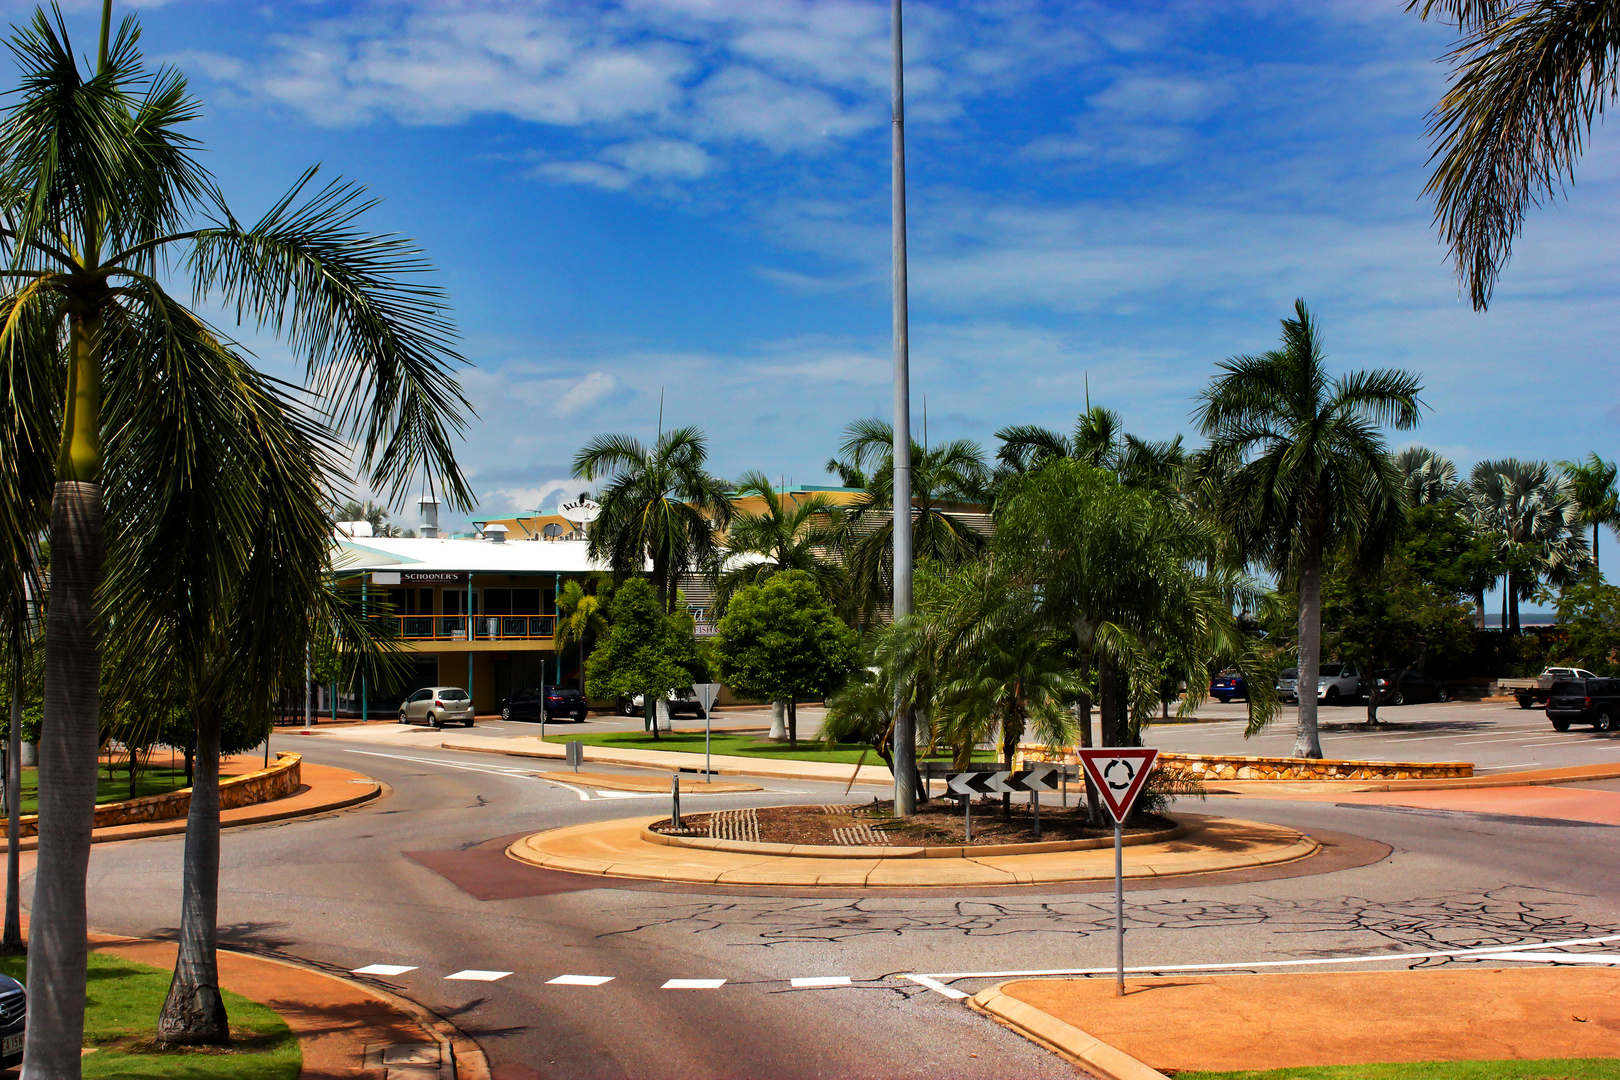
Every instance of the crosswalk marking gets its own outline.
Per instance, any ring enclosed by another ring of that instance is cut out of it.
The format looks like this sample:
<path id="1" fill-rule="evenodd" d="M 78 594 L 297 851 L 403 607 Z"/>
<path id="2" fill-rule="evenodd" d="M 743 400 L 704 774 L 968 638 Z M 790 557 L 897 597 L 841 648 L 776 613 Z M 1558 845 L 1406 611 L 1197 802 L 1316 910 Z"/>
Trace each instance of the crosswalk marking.
<path id="1" fill-rule="evenodd" d="M 832 976 L 825 977 L 792 978 L 791 985 L 795 988 L 809 988 L 843 986 L 851 985 L 851 978 L 847 976 Z"/>
<path id="2" fill-rule="evenodd" d="M 353 969 L 351 973 L 358 975 L 396 976 L 418 969 L 414 966 L 395 965 L 385 964 L 373 964 L 361 968 Z"/>
<path id="3" fill-rule="evenodd" d="M 475 969 L 467 969 L 445 976 L 445 980 L 475 981 L 492 982 L 511 975 L 511 971 L 499 971 Z"/>
<path id="4" fill-rule="evenodd" d="M 598 986 L 602 985 L 613 980 L 612 976 L 582 975 L 566 974 L 547 980 L 547 984 L 556 985 Z"/>
<path id="5" fill-rule="evenodd" d="M 726 983 L 727 979 L 669 979 L 662 985 L 661 989 L 718 989 Z"/>

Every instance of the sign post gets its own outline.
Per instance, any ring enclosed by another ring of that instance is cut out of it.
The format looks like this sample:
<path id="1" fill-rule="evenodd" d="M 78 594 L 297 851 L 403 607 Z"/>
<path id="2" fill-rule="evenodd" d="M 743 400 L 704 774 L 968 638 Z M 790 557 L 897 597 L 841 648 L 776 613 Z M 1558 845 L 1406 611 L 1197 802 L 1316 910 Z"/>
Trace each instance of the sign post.
<path id="1" fill-rule="evenodd" d="M 710 750 L 713 702 L 717 700 L 722 683 L 704 683 L 694 685 L 694 690 L 702 705 L 705 721 L 705 759 L 704 782 L 709 782 L 712 775 L 710 767 Z"/>
<path id="2" fill-rule="evenodd" d="M 1116 955 L 1116 996 L 1124 996 L 1123 826 L 1158 756 L 1158 749 L 1103 747 L 1076 751 L 1082 766 L 1090 777 L 1114 820 L 1115 857 Z"/>
<path id="3" fill-rule="evenodd" d="M 965 841 L 971 843 L 971 799 L 979 794 L 1030 792 L 1035 814 L 1035 832 L 1038 839 L 1040 834 L 1038 792 L 1057 790 L 1062 766 L 1048 763 L 1032 763 L 1029 769 L 1014 771 L 1005 770 L 951 773 L 946 774 L 948 797 L 962 797 L 964 804 Z"/>

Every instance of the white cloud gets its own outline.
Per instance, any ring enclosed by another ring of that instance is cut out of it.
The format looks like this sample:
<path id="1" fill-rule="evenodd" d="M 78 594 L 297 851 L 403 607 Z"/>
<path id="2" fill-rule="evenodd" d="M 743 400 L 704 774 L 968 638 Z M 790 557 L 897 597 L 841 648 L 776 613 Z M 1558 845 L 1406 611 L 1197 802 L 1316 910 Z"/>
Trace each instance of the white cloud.
<path id="1" fill-rule="evenodd" d="M 623 384 L 616 376 L 604 372 L 596 371 L 589 374 L 558 396 L 552 407 L 553 414 L 561 418 L 569 417 L 586 409 L 619 391 Z"/>

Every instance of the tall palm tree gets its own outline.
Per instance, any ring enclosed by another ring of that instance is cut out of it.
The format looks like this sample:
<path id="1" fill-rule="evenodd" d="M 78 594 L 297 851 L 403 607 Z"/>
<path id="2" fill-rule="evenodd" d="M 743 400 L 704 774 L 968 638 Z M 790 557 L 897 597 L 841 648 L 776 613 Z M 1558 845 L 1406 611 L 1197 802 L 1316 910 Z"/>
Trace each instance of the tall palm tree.
<path id="1" fill-rule="evenodd" d="M 1149 441 L 1123 431 L 1123 420 L 1118 412 L 1099 405 L 1089 407 L 1078 416 L 1073 433 L 1068 436 L 1034 425 L 1012 425 L 997 432 L 995 437 L 1003 443 L 997 454 L 1003 476 L 1030 471 L 1053 459 L 1075 459 L 1113 473 L 1127 486 L 1148 488 L 1168 494 L 1178 489 L 1182 473 L 1189 460 L 1180 435 L 1165 441 Z"/>
<path id="2" fill-rule="evenodd" d="M 886 420 L 857 420 L 848 426 L 841 453 L 858 468 L 870 468 L 870 480 L 864 495 L 845 510 L 840 546 L 848 568 L 850 589 L 855 610 L 866 617 L 891 598 L 894 515 L 892 427 Z M 948 512 L 952 503 L 979 509 L 987 498 L 989 476 L 980 446 L 967 440 L 954 440 L 934 446 L 913 444 L 911 473 L 913 552 L 919 563 L 928 558 L 948 566 L 960 564 L 984 549 L 987 538 L 961 518 Z"/>
<path id="3" fill-rule="evenodd" d="M 1599 550 L 1599 534 L 1601 525 L 1620 530 L 1620 492 L 1617 488 L 1617 478 L 1620 474 L 1620 466 L 1613 462 L 1604 461 L 1593 451 L 1584 462 L 1559 461 L 1570 483 L 1582 520 L 1592 528 L 1591 554 L 1594 568 L 1600 569 Z"/>
<path id="4" fill-rule="evenodd" d="M 389 523 L 389 510 L 377 502 L 369 500 L 358 500 L 350 498 L 339 504 L 333 512 L 333 519 L 338 522 L 348 522 L 365 521 L 372 527 L 372 535 L 385 538 L 402 536 L 404 532 L 400 527 Z"/>
<path id="5" fill-rule="evenodd" d="M 1455 465 L 1451 460 L 1426 447 L 1416 446 L 1402 450 L 1396 457 L 1396 465 L 1402 475 L 1405 494 L 1410 507 L 1436 505 L 1452 498 L 1457 489 L 1457 473 Z"/>
<path id="6" fill-rule="evenodd" d="M 739 479 L 734 497 L 758 497 L 764 504 L 764 512 L 735 511 L 711 574 L 715 585 L 716 616 L 723 614 L 730 597 L 740 588 L 763 583 L 775 574 L 790 570 L 804 571 L 827 599 L 837 598 L 843 574 L 827 557 L 837 539 L 837 505 L 821 494 L 785 499 L 762 472 L 750 471 Z"/>
<path id="7" fill-rule="evenodd" d="M 134 549 L 129 524 L 164 516 L 170 503 L 195 498 L 183 482 L 191 455 L 202 454 L 240 414 L 228 400 L 202 401 L 239 377 L 224 339 L 168 291 L 171 278 L 255 327 L 280 334 L 307 361 L 308 395 L 339 435 L 357 439 L 359 456 L 379 489 L 401 497 L 420 468 L 436 473 L 456 505 L 471 505 L 470 492 L 454 463 L 451 440 L 467 408 L 453 377 L 452 331 L 437 291 L 419 279 L 427 267 L 404 239 L 365 233 L 357 221 L 370 205 L 359 188 L 336 182 L 311 193 L 309 172 L 254 225 L 241 225 L 198 160 L 183 127 L 201 113 L 178 72 L 144 66 L 133 17 L 112 33 L 110 0 L 105 0 L 95 68 L 81 71 L 61 17 L 39 12 L 10 42 L 23 80 L 0 125 L 0 248 L 7 257 L 0 306 L 0 351 L 37 386 L 58 388 L 62 405 L 25 417 L 31 445 L 56 444 L 49 530 L 52 576 L 40 769 L 40 828 L 29 958 L 30 1030 L 24 1069 L 30 1077 L 77 1077 L 82 1039 L 86 938 L 84 886 L 94 803 L 104 613 L 98 603 L 104 563 Z M 202 605 L 185 608 L 186 618 L 212 619 L 218 609 Z M 112 611 L 128 597 L 101 593 Z M 27 486 L 8 474 L 9 490 Z"/>
<path id="8" fill-rule="evenodd" d="M 609 479 L 599 496 L 601 510 L 591 529 L 589 555 L 609 567 L 618 578 L 642 572 L 650 561 L 658 603 L 668 612 L 676 610 L 676 581 L 681 575 L 712 564 L 719 549 L 716 532 L 730 523 L 731 511 L 727 483 L 706 471 L 707 444 L 703 432 L 693 425 L 662 433 L 650 448 L 630 435 L 601 435 L 592 440 L 574 456 L 573 475 L 588 480 Z"/>
<path id="9" fill-rule="evenodd" d="M 1446 58 L 1452 62 L 1452 84 L 1430 114 L 1429 131 L 1438 163 L 1424 191 L 1435 196 L 1435 218 L 1476 310 L 1485 310 L 1529 207 L 1553 199 L 1570 179 L 1595 119 L 1615 96 L 1620 62 L 1620 15 L 1613 0 L 1409 0 L 1407 7 L 1426 19 L 1436 12 L 1458 28 L 1461 38 Z"/>
<path id="10" fill-rule="evenodd" d="M 1466 487 L 1466 511 L 1476 528 L 1495 539 L 1502 554 L 1505 571 L 1503 584 L 1504 628 L 1510 634 L 1520 633 L 1519 600 L 1531 597 L 1542 578 L 1557 584 L 1571 580 L 1591 559 L 1585 539 L 1581 511 L 1570 480 L 1545 461 L 1526 462 L 1509 458 L 1476 463 Z"/>
<path id="11" fill-rule="evenodd" d="M 1401 477 L 1378 429 L 1385 424 L 1404 431 L 1419 423 L 1419 377 L 1399 370 L 1362 371 L 1332 379 L 1326 370 L 1318 331 L 1302 299 L 1295 304 L 1295 318 L 1282 320 L 1282 347 L 1258 356 L 1237 356 L 1221 362 L 1221 373 L 1202 394 L 1198 418 L 1214 455 L 1234 462 L 1223 493 L 1223 514 L 1249 558 L 1262 561 L 1297 585 L 1299 600 L 1299 704 L 1294 756 L 1321 758 L 1315 689 L 1320 671 L 1321 575 L 1324 552 L 1342 545 L 1370 562 L 1383 557 L 1404 517 Z"/>
<path id="12" fill-rule="evenodd" d="M 610 629 L 606 615 L 607 605 L 601 582 L 597 582 L 597 587 L 589 590 L 578 579 L 569 579 L 556 599 L 557 616 L 554 633 L 554 650 L 559 657 L 570 644 L 576 648 L 581 692 L 584 692 L 585 660 L 588 642 L 602 639 Z"/>

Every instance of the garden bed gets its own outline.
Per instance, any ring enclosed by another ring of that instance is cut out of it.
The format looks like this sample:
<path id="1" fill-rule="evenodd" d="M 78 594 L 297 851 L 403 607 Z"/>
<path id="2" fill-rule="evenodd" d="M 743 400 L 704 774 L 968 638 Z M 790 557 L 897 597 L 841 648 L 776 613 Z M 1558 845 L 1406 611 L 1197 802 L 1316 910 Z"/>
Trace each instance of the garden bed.
<path id="1" fill-rule="evenodd" d="M 1015 798 L 1006 816 L 1000 798 L 986 797 L 973 803 L 971 841 L 965 836 L 963 804 L 936 798 L 918 807 L 911 819 L 894 819 L 891 800 L 864 804 L 774 807 L 682 815 L 682 829 L 676 833 L 668 819 L 649 826 L 651 832 L 667 836 L 712 838 L 743 843 L 801 846 L 860 847 L 982 848 L 1039 843 L 1050 844 L 1079 841 L 1112 842 L 1113 827 L 1094 828 L 1084 807 L 1064 807 L 1043 802 L 1040 814 L 1041 836 L 1034 833 L 1034 815 L 1025 795 Z M 1161 834 L 1179 828 L 1174 820 L 1155 814 L 1137 814 L 1125 827 L 1126 835 Z"/>

